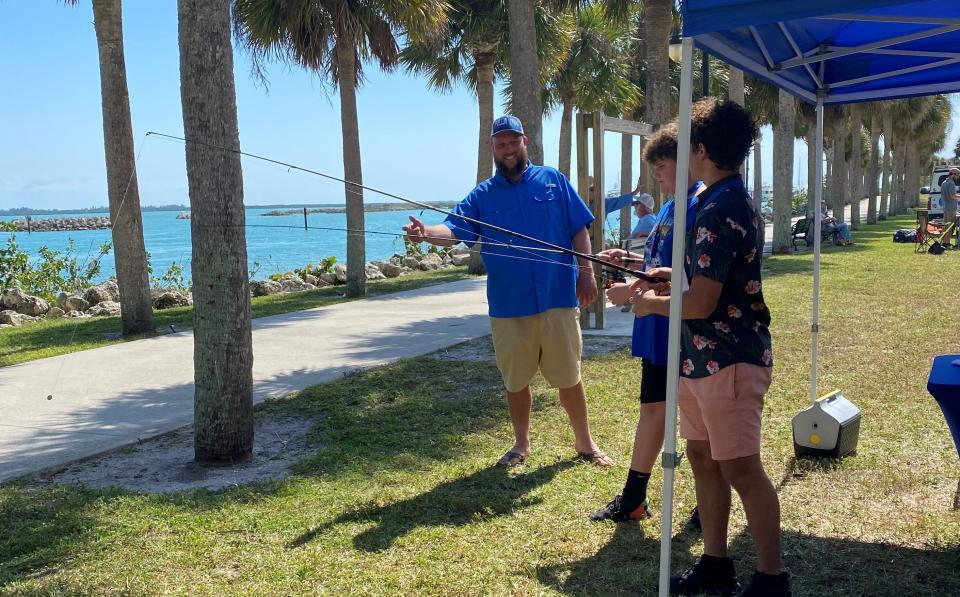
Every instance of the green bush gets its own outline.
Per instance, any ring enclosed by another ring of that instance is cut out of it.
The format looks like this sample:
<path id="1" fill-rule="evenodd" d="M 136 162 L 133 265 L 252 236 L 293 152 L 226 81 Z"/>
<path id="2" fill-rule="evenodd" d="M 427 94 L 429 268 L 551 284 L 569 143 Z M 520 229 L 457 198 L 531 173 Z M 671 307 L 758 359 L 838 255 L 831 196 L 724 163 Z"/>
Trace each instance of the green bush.
<path id="1" fill-rule="evenodd" d="M 6 246 L 0 249 L 0 285 L 4 288 L 19 286 L 25 293 L 42 297 L 49 300 L 54 300 L 60 291 L 75 292 L 91 286 L 101 271 L 101 259 L 111 251 L 112 245 L 109 241 L 101 244 L 95 256 L 88 255 L 81 261 L 73 239 L 69 239 L 65 251 L 61 252 L 42 246 L 37 250 L 41 259 L 31 262 L 29 254 L 21 249 L 16 240 L 16 233 L 7 238 Z"/>

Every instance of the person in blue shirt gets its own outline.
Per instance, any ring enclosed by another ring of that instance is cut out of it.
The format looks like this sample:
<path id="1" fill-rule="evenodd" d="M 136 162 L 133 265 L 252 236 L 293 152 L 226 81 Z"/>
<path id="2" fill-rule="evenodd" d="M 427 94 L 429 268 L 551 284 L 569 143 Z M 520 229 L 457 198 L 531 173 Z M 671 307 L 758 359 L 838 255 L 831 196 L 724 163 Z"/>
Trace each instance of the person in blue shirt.
<path id="1" fill-rule="evenodd" d="M 487 295 L 496 360 L 506 389 L 515 442 L 497 463 L 508 467 L 524 463 L 530 452 L 529 424 L 532 401 L 530 383 L 539 370 L 552 386 L 559 388 L 559 399 L 568 416 L 575 436 L 575 448 L 580 458 L 599 466 L 608 467 L 614 463 L 596 446 L 589 428 L 586 399 L 580 375 L 581 340 L 578 305 L 585 306 L 596 300 L 598 292 L 590 261 L 563 254 L 538 252 L 528 247 L 534 244 L 486 224 L 513 231 L 585 254 L 592 253 L 588 227 L 594 216 L 569 182 L 557 169 L 529 164 L 521 121 L 511 115 L 495 119 L 490 136 L 497 173 L 474 188 L 441 224 L 427 226 L 413 216 L 403 229 L 411 241 L 447 246 L 462 242 L 469 246 L 478 245 L 488 273 Z"/>
<path id="2" fill-rule="evenodd" d="M 605 201 L 605 210 L 608 215 L 629 205 L 634 206 L 638 221 L 631 232 L 629 239 L 637 240 L 649 235 L 653 229 L 656 221 L 655 201 L 650 194 L 641 192 L 638 179 L 638 186 L 633 192 Z"/>
<path id="3" fill-rule="evenodd" d="M 634 318 L 632 341 L 632 355 L 641 359 L 640 416 L 636 429 L 630 468 L 625 485 L 621 492 L 603 508 L 589 515 L 595 521 L 610 520 L 618 522 L 650 518 L 646 489 L 654 465 L 663 445 L 665 408 L 668 329 L 668 318 L 656 315 Z M 677 141 L 676 123 L 660 128 L 644 145 L 643 159 L 653 167 L 654 177 L 666 196 L 675 196 Z M 665 202 L 660 210 L 653 228 L 645 243 L 642 270 L 671 265 L 674 228 L 674 199 Z M 690 178 L 686 196 L 688 207 L 685 233 L 691 229 L 697 213 L 697 194 L 705 188 L 700 182 Z M 629 284 L 619 284 L 611 287 L 607 294 L 614 304 L 624 305 L 633 293 Z M 597 255 L 616 264 L 632 267 L 635 263 L 621 261 L 627 255 L 625 250 L 609 249 Z"/>

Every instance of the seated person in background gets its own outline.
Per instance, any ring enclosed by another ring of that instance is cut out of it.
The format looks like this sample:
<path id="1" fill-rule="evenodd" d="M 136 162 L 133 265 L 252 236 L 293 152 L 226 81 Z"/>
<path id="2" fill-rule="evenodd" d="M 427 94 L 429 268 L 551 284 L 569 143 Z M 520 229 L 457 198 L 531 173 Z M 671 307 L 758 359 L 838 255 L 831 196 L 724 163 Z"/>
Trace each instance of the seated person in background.
<path id="1" fill-rule="evenodd" d="M 656 218 L 654 198 L 650 194 L 641 192 L 640 182 L 638 178 L 637 187 L 631 192 L 616 198 L 608 199 L 605 203 L 605 210 L 607 215 L 628 205 L 632 205 L 639 220 L 633 229 L 628 240 L 635 240 L 644 238 L 650 234 L 653 229 Z"/>
<path id="2" fill-rule="evenodd" d="M 821 201 L 821 220 L 822 230 L 828 233 L 835 234 L 835 238 L 839 238 L 834 243 L 840 245 L 853 245 L 852 237 L 848 223 L 843 222 L 838 222 L 835 218 L 828 216 L 826 201 Z"/>

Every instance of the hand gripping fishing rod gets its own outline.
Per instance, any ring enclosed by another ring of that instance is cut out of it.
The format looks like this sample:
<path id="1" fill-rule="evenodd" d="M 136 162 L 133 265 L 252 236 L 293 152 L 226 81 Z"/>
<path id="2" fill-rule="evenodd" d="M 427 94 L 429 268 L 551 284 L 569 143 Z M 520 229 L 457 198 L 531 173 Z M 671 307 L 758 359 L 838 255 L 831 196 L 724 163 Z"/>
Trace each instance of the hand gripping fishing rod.
<path id="1" fill-rule="evenodd" d="M 505 233 L 520 239 L 536 243 L 558 252 L 590 261 L 624 273 L 628 273 L 645 281 L 653 283 L 665 282 L 666 280 L 610 263 L 591 254 L 583 253 L 530 236 L 443 209 L 424 203 L 331 175 L 292 164 L 231 148 L 220 146 L 206 142 L 157 132 L 149 131 L 146 136 L 154 135 L 187 143 L 196 143 L 212 148 L 271 163 L 366 190 L 413 205 L 467 221 L 474 224 Z"/>

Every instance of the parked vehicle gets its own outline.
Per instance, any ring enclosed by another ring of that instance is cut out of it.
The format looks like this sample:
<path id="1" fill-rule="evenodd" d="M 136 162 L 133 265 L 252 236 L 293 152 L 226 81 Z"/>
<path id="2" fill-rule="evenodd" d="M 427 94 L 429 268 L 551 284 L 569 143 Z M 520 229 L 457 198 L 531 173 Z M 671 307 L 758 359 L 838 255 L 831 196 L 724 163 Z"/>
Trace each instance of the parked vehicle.
<path id="1" fill-rule="evenodd" d="M 926 194 L 928 197 L 927 207 L 929 211 L 929 216 L 931 219 L 943 217 L 943 200 L 940 193 L 940 186 L 947 177 L 951 168 L 960 166 L 952 164 L 940 164 L 934 166 L 931 177 L 931 183 L 929 187 L 924 187 L 920 190 L 921 194 Z"/>

